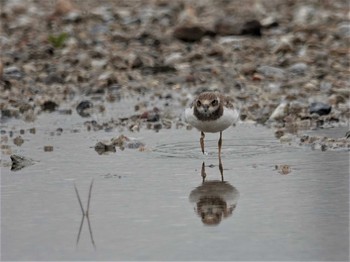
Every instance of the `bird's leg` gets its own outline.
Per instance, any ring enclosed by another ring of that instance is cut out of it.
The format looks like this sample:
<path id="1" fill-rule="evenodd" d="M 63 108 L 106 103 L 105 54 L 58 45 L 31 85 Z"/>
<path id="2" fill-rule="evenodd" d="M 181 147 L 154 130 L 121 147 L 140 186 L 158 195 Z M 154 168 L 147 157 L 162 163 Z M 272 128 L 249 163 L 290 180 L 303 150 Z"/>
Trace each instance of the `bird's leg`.
<path id="1" fill-rule="evenodd" d="M 200 143 L 202 152 L 204 155 L 204 140 L 205 136 L 204 132 L 201 131 Z"/>
<path id="2" fill-rule="evenodd" d="M 218 152 L 219 164 L 219 168 L 221 176 L 222 181 L 224 181 L 223 172 L 223 167 L 221 158 L 221 154 L 222 140 L 222 131 L 220 131 L 220 137 L 218 143 Z"/>
<path id="3" fill-rule="evenodd" d="M 219 156 L 219 168 L 221 176 L 221 180 L 224 181 L 223 169 L 223 165 L 221 160 L 221 156 Z"/>
<path id="4" fill-rule="evenodd" d="M 201 171 L 202 181 L 204 184 L 206 176 L 205 167 L 205 161 L 204 163 L 203 161 Z"/>
<path id="5" fill-rule="evenodd" d="M 220 137 L 218 143 L 218 152 L 219 158 L 221 158 L 221 154 L 222 140 L 222 131 L 220 131 Z"/>

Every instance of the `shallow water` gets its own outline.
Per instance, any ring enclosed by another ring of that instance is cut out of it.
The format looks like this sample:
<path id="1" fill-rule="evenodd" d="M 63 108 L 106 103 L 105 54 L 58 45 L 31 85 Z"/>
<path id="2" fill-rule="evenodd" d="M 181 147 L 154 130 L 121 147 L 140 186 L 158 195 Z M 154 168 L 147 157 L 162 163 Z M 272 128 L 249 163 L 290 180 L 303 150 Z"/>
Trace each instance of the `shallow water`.
<path id="1" fill-rule="evenodd" d="M 349 254 L 349 152 L 313 151 L 308 148 L 282 145 L 273 137 L 272 130 L 249 125 L 240 125 L 224 132 L 222 156 L 225 182 L 220 181 L 217 156 L 217 134 L 207 134 L 206 139 L 207 156 L 201 154 L 199 144 L 199 133 L 194 130 L 176 129 L 155 131 L 143 130 L 137 133 L 122 133 L 146 144 L 147 149 L 144 153 L 134 149 L 127 149 L 106 155 L 98 155 L 93 148 L 96 142 L 118 136 L 119 132 L 71 132 L 65 116 L 49 117 L 42 115 L 36 124 L 37 134 L 24 134 L 25 142 L 15 153 L 37 160 L 36 164 L 14 172 L 7 166 L 1 166 L 1 260 L 348 260 Z M 75 182 L 85 209 L 87 203 L 89 186 L 94 178 L 91 198 L 89 219 L 92 235 L 90 235 L 88 221 L 84 218 L 78 244 L 77 240 L 82 219 L 82 214 L 74 189 Z M 287 175 L 280 175 L 274 166 L 287 163 L 293 171 Z M 206 219 L 218 225 L 205 225 L 198 213 L 198 209 L 213 214 Z M 56 130 L 57 126 L 63 127 L 63 134 L 51 136 L 50 132 Z M 43 145 L 53 145 L 54 152 L 43 152 Z M 202 183 L 202 165 L 205 161 L 206 181 Z M 10 160 L 4 154 L 1 161 Z"/>

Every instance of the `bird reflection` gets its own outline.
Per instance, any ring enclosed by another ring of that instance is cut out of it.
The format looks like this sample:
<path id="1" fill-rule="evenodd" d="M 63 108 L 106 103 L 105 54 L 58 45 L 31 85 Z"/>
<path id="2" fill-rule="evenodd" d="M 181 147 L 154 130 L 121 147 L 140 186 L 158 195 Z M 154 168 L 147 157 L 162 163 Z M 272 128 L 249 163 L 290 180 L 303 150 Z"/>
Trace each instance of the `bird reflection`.
<path id="1" fill-rule="evenodd" d="M 82 217 L 78 233 L 76 243 L 77 247 L 79 242 L 79 241 L 84 222 L 85 217 L 86 217 L 88 225 L 90 236 L 91 242 L 94 248 L 96 248 L 94 240 L 91 226 L 89 216 L 89 211 L 90 205 L 91 195 L 93 184 L 93 180 L 92 180 L 90 185 L 88 199 L 86 211 L 85 211 L 77 188 L 75 184 L 74 185 L 75 190 L 77 198 L 79 202 L 80 207 L 82 212 Z"/>
<path id="2" fill-rule="evenodd" d="M 191 203 L 195 203 L 195 210 L 197 214 L 205 225 L 219 225 L 223 218 L 230 217 L 236 207 L 239 197 L 239 191 L 229 183 L 223 179 L 222 170 L 222 165 L 218 166 L 221 174 L 221 180 L 215 180 L 205 181 L 206 175 L 205 167 L 205 163 L 203 162 L 201 170 L 201 175 L 203 180 L 201 185 L 192 190 L 189 196 L 189 200 Z"/>

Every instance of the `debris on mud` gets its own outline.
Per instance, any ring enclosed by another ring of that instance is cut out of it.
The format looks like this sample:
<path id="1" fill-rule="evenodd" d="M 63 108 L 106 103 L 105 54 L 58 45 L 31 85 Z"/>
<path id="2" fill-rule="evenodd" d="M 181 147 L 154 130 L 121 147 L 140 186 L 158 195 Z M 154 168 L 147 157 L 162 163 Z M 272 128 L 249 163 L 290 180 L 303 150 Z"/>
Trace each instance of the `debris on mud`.
<path id="1" fill-rule="evenodd" d="M 302 136 L 298 136 L 299 140 L 299 145 L 309 147 L 314 150 L 319 150 L 324 151 L 331 150 L 342 151 L 340 150 L 350 151 L 350 145 L 349 140 L 347 137 L 337 138 L 331 138 L 323 136 L 301 135 Z"/>
<path id="2" fill-rule="evenodd" d="M 98 142 L 95 146 L 95 150 L 98 154 L 102 154 L 110 152 L 116 152 L 116 148 L 118 148 L 123 151 L 125 148 L 132 149 L 137 149 L 142 152 L 143 151 L 145 151 L 145 144 L 141 142 L 134 139 L 130 139 L 130 138 L 123 135 L 118 136 L 120 137 L 112 138 L 110 141 L 106 142 Z"/>
<path id="3" fill-rule="evenodd" d="M 52 152 L 54 148 L 52 147 L 54 146 L 48 145 L 46 146 L 44 146 L 44 152 Z"/>
<path id="4" fill-rule="evenodd" d="M 105 154 L 109 152 L 114 152 L 112 153 L 116 152 L 116 150 L 115 145 L 111 144 L 107 144 L 102 142 L 98 142 L 95 146 L 95 148 L 94 146 L 96 152 L 100 155 Z"/>
<path id="5" fill-rule="evenodd" d="M 23 168 L 34 164 L 35 163 L 34 160 L 31 159 L 23 156 L 13 154 L 13 155 L 10 156 L 12 163 L 11 170 L 13 171 L 17 171 Z"/>
<path id="6" fill-rule="evenodd" d="M 283 175 L 287 175 L 287 174 L 291 173 L 292 170 L 290 166 L 285 164 L 281 164 L 283 165 L 275 165 L 275 170 L 277 170 L 279 174 Z"/>

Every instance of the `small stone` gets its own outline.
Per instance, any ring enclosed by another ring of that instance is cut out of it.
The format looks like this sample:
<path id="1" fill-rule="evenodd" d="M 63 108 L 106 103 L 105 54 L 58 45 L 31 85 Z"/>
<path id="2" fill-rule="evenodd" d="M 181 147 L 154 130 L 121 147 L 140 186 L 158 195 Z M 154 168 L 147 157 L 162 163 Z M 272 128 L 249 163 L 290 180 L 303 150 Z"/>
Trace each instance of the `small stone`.
<path id="1" fill-rule="evenodd" d="M 288 112 L 289 104 L 285 102 L 283 102 L 273 111 L 274 112 L 270 115 L 269 120 L 280 120 L 284 118 Z"/>
<path id="2" fill-rule="evenodd" d="M 132 149 L 138 149 L 142 147 L 145 147 L 145 144 L 141 142 L 137 141 L 130 141 L 132 142 L 128 142 L 126 146 L 127 148 Z"/>
<path id="3" fill-rule="evenodd" d="M 89 109 L 93 108 L 93 103 L 87 100 L 83 100 L 85 101 L 80 102 L 76 108 L 77 113 L 82 117 L 88 117 L 90 116 L 90 112 L 91 110 Z"/>
<path id="4" fill-rule="evenodd" d="M 74 6 L 70 0 L 58 0 L 55 7 L 54 15 L 66 15 L 74 10 Z"/>
<path id="5" fill-rule="evenodd" d="M 330 113 L 332 108 L 330 105 L 320 102 L 315 102 L 311 104 L 309 108 L 309 113 L 312 114 L 317 114 L 321 116 L 322 115 L 326 115 Z"/>
<path id="6" fill-rule="evenodd" d="M 59 105 L 52 101 L 46 101 L 41 105 L 41 109 L 44 111 L 52 112 L 55 111 L 58 106 Z"/>
<path id="7" fill-rule="evenodd" d="M 292 141 L 293 140 L 293 136 L 290 134 L 285 134 L 281 137 L 280 138 L 280 142 L 283 143 L 288 143 Z"/>
<path id="8" fill-rule="evenodd" d="M 23 138 L 20 136 L 18 136 L 13 139 L 13 143 L 17 146 L 21 146 L 24 142 Z"/>
<path id="9" fill-rule="evenodd" d="M 257 20 L 252 20 L 244 23 L 241 30 L 241 34 L 244 35 L 261 36 L 261 29 L 262 27 L 261 23 Z"/>
<path id="10" fill-rule="evenodd" d="M 285 130 L 279 129 L 275 131 L 275 136 L 278 140 L 279 139 L 285 134 L 284 131 Z"/>
<path id="11" fill-rule="evenodd" d="M 164 64 L 167 65 L 173 65 L 178 63 L 182 61 L 183 57 L 182 53 L 180 52 L 175 52 L 165 57 L 164 58 Z"/>
<path id="12" fill-rule="evenodd" d="M 36 128 L 30 128 L 29 131 L 31 134 L 35 134 L 36 132 Z"/>
<path id="13" fill-rule="evenodd" d="M 201 26 L 197 25 L 183 25 L 176 28 L 175 29 L 173 33 L 174 37 L 183 41 L 190 42 L 198 41 L 199 40 L 204 36 L 205 32 L 205 31 Z"/>
<path id="14" fill-rule="evenodd" d="M 53 146 L 49 145 L 50 146 L 44 146 L 44 152 L 52 152 L 53 150 Z"/>
<path id="15" fill-rule="evenodd" d="M 12 67 L 8 67 L 4 68 L 3 73 L 3 74 L 6 78 L 10 78 L 19 79 L 23 78 L 24 74 L 22 71 L 15 66 L 10 66 Z"/>
<path id="16" fill-rule="evenodd" d="M 57 83 L 59 84 L 63 84 L 64 83 L 64 79 L 60 76 L 58 74 L 52 73 L 50 74 L 46 77 L 44 81 L 45 83 L 45 84 L 49 85 Z"/>
<path id="17" fill-rule="evenodd" d="M 153 125 L 153 129 L 156 131 L 160 131 L 158 130 L 162 129 L 162 124 L 158 123 L 157 123 Z"/>
<path id="18" fill-rule="evenodd" d="M 273 78 L 277 79 L 281 79 L 285 78 L 286 74 L 285 70 L 284 70 L 280 68 L 268 66 L 261 66 L 257 68 L 257 72 L 263 74 L 264 76 Z"/>
<path id="19" fill-rule="evenodd" d="M 343 23 L 341 23 L 337 28 L 337 33 L 339 37 L 345 38 L 349 38 L 350 36 L 350 24 L 347 22 Z"/>
<path id="20" fill-rule="evenodd" d="M 292 65 L 288 68 L 288 71 L 292 74 L 296 75 L 301 76 L 305 75 L 308 68 L 307 64 L 303 63 L 296 63 Z"/>

